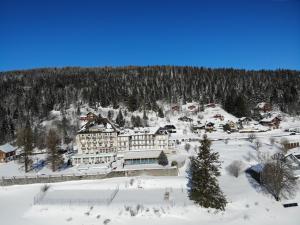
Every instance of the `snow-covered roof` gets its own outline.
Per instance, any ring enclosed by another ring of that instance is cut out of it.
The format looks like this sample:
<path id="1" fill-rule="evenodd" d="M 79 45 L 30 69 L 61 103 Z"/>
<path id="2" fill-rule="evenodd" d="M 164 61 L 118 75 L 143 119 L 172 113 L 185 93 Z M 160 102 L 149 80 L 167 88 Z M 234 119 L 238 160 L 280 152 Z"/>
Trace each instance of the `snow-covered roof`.
<path id="1" fill-rule="evenodd" d="M 154 158 L 158 158 L 161 152 L 161 150 L 150 150 L 146 151 L 134 151 L 128 152 L 124 154 L 124 158 L 125 160 L 128 159 L 137 159 Z"/>
<path id="2" fill-rule="evenodd" d="M 300 156 L 300 148 L 298 148 L 300 147 L 289 150 L 287 154 L 285 156 L 291 155 L 291 154 L 295 156 L 299 156 L 298 155 Z"/>
<path id="3" fill-rule="evenodd" d="M 268 118 L 265 118 L 259 121 L 262 122 L 272 122 L 275 118 L 279 118 L 278 117 L 277 115 L 274 115 Z"/>
<path id="4" fill-rule="evenodd" d="M 0 151 L 5 152 L 3 153 L 7 153 L 12 152 L 16 150 L 16 147 L 14 147 L 11 145 L 7 143 L 8 144 L 1 145 L 0 147 Z"/>
<path id="5" fill-rule="evenodd" d="M 147 134 L 152 135 L 156 134 L 157 132 L 160 128 L 161 127 L 147 127 L 143 128 L 145 127 L 141 128 L 128 129 L 121 131 L 119 136 L 130 136 L 143 135 Z"/>

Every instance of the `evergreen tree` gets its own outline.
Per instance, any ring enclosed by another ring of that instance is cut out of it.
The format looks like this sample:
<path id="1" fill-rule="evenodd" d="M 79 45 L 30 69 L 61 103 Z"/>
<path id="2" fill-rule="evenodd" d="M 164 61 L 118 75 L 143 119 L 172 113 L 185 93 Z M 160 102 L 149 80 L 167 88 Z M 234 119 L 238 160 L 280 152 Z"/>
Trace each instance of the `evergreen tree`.
<path id="1" fill-rule="evenodd" d="M 32 160 L 31 158 L 33 147 L 33 135 L 29 120 L 28 122 L 27 120 L 25 128 L 20 128 L 17 133 L 17 143 L 18 147 L 22 148 L 21 155 L 21 156 L 24 161 L 25 172 L 27 173 L 29 170 L 32 164 Z"/>
<path id="2" fill-rule="evenodd" d="M 148 126 L 148 117 L 145 110 L 143 112 L 143 126 L 146 127 Z"/>
<path id="3" fill-rule="evenodd" d="M 215 152 L 211 152 L 211 142 L 205 134 L 204 137 L 199 148 L 199 152 L 197 157 L 192 157 L 188 174 L 188 190 L 189 198 L 201 206 L 207 208 L 214 208 L 218 210 L 224 210 L 227 202 L 225 197 L 220 189 L 217 178 L 220 174 L 219 170 L 220 166 L 219 155 Z"/>
<path id="4" fill-rule="evenodd" d="M 162 150 L 158 158 L 158 164 L 159 164 L 163 166 L 169 165 L 168 164 L 168 159 L 166 155 Z"/>
<path id="5" fill-rule="evenodd" d="M 144 110 L 143 113 L 143 120 L 148 120 L 147 113 L 146 115 L 146 110 Z"/>
<path id="6" fill-rule="evenodd" d="M 61 154 L 60 154 L 58 150 L 58 146 L 60 142 L 60 138 L 57 136 L 57 132 L 55 130 L 51 129 L 50 129 L 46 138 L 46 142 L 48 153 L 47 159 L 51 166 L 52 171 L 56 171 L 63 162 L 63 158 Z"/>
<path id="7" fill-rule="evenodd" d="M 131 94 L 133 95 L 129 96 L 128 100 L 127 105 L 129 111 L 132 112 L 136 111 L 139 107 L 138 103 L 137 96 L 136 94 Z"/>
<path id="8" fill-rule="evenodd" d="M 124 127 L 125 123 L 125 119 L 124 118 L 121 110 L 120 109 L 116 119 L 116 123 L 121 127 Z"/>
<path id="9" fill-rule="evenodd" d="M 108 113 L 107 117 L 111 122 L 112 120 L 114 115 L 114 111 L 113 110 L 109 110 Z"/>
<path id="10" fill-rule="evenodd" d="M 164 118 L 164 114 L 162 108 L 159 108 L 158 111 L 158 117 L 163 118 Z"/>

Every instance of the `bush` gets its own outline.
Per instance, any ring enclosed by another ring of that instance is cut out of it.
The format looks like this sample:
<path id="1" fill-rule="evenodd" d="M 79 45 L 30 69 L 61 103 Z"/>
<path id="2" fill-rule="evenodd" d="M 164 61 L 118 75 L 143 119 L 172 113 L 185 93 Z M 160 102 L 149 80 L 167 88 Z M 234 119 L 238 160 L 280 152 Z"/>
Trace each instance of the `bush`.
<path id="1" fill-rule="evenodd" d="M 172 161 L 171 164 L 171 166 L 175 166 L 178 167 L 178 165 L 177 161 Z"/>
<path id="2" fill-rule="evenodd" d="M 45 184 L 41 187 L 41 191 L 44 193 L 51 187 L 49 186 L 51 185 Z"/>
<path id="3" fill-rule="evenodd" d="M 243 167 L 243 165 L 242 161 L 236 160 L 232 162 L 226 169 L 230 175 L 235 176 L 233 177 L 238 177 L 242 171 Z"/>

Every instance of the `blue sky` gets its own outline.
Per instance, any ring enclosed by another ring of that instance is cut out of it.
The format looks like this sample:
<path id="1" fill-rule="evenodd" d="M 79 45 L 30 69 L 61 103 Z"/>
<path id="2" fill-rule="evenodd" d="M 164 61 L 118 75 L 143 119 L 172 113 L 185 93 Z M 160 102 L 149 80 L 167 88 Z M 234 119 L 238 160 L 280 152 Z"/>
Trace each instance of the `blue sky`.
<path id="1" fill-rule="evenodd" d="M 158 65 L 184 65 L 214 67 L 229 67 L 251 69 L 274 69 L 279 68 L 300 69 L 300 0 L 210 0 L 202 1 L 182 0 L 120 1 L 114 0 L 108 1 L 84 0 L 0 0 L 0 71 L 41 67 L 84 66 Z"/>

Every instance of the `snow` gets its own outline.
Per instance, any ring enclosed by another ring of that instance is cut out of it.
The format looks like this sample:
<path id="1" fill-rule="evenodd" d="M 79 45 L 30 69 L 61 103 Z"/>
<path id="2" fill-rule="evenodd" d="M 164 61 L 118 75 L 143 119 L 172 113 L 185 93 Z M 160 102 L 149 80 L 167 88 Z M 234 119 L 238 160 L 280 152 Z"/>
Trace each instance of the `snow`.
<path id="1" fill-rule="evenodd" d="M 260 163 L 259 155 L 255 148 L 255 144 L 248 141 L 248 134 L 235 132 L 230 134 L 225 133 L 220 127 L 213 132 L 206 132 L 208 138 L 212 140 L 212 149 L 219 153 L 222 165 L 219 183 L 228 201 L 226 211 L 217 213 L 211 209 L 205 209 L 196 205 L 188 199 L 186 174 L 189 164 L 189 157 L 195 155 L 199 146 L 198 141 L 205 132 L 199 134 L 192 133 L 190 129 L 190 123 L 179 121 L 178 118 L 185 115 L 204 124 L 208 121 L 214 121 L 215 127 L 230 120 L 235 122 L 239 119 L 226 112 L 219 106 L 212 108 L 205 108 L 204 112 L 194 113 L 187 107 L 197 103 L 190 103 L 181 107 L 182 111 L 172 112 L 169 105 L 161 103 L 165 111 L 166 118 L 158 118 L 155 112 L 147 113 L 150 127 L 162 127 L 170 123 L 176 127 L 176 133 L 172 133 L 170 139 L 180 142 L 176 147 L 176 154 L 168 155 L 169 163 L 177 160 L 179 177 L 154 177 L 150 176 L 130 177 L 123 177 L 89 181 L 76 181 L 51 184 L 48 191 L 41 193 L 42 184 L 36 184 L 17 186 L 0 187 L 0 221 L 5 225 L 41 225 L 60 224 L 85 225 L 102 224 L 109 219 L 111 225 L 120 224 L 158 224 L 179 225 L 186 224 L 195 225 L 202 224 L 206 225 L 219 224 L 229 225 L 252 224 L 277 225 L 297 225 L 300 220 L 299 207 L 284 208 L 281 204 L 295 202 L 300 203 L 300 189 L 297 190 L 296 195 L 279 203 L 244 172 L 236 179 L 227 172 L 226 167 L 236 160 L 241 161 L 244 170 Z M 280 139 L 285 138 L 290 140 L 299 139 L 299 135 L 291 135 L 283 130 L 287 128 L 300 126 L 300 119 L 282 114 L 282 121 L 279 129 L 256 133 L 256 138 L 263 144 L 259 150 L 260 154 L 271 155 L 280 151 Z M 107 170 L 107 165 L 89 165 L 84 168 L 75 167 L 67 168 L 57 172 L 51 172 L 48 167 L 43 167 L 26 175 L 45 174 L 55 174 L 92 173 Z M 21 165 L 14 161 L 8 163 L 0 164 L 0 176 L 25 176 L 24 170 Z M 85 105 L 80 112 L 85 114 L 90 111 L 106 116 L 108 110 L 113 110 L 115 118 L 119 110 L 108 108 L 100 108 L 94 111 Z M 52 126 L 53 121 L 61 118 L 60 111 L 53 111 L 51 120 L 42 122 L 47 126 Z M 163 168 L 159 165 L 130 165 L 124 169 L 155 168 Z M 75 108 L 67 111 L 67 116 L 76 124 Z M 34 162 L 45 159 L 45 155 L 41 154 L 35 156 Z M 133 115 L 138 115 L 142 117 L 143 112 L 128 113 L 127 120 Z M 216 114 L 224 115 L 224 121 L 212 117 Z M 271 146 L 270 137 L 275 137 L 276 143 Z M 263 128 L 251 121 L 249 126 Z M 185 151 L 185 145 L 190 143 L 190 149 Z M 34 204 L 34 200 L 39 200 L 38 204 Z"/>
<path id="2" fill-rule="evenodd" d="M 7 143 L 5 144 L 0 146 L 0 151 L 5 152 L 3 153 L 7 153 L 12 152 L 16 150 L 16 147 L 14 147 L 11 145 Z"/>

